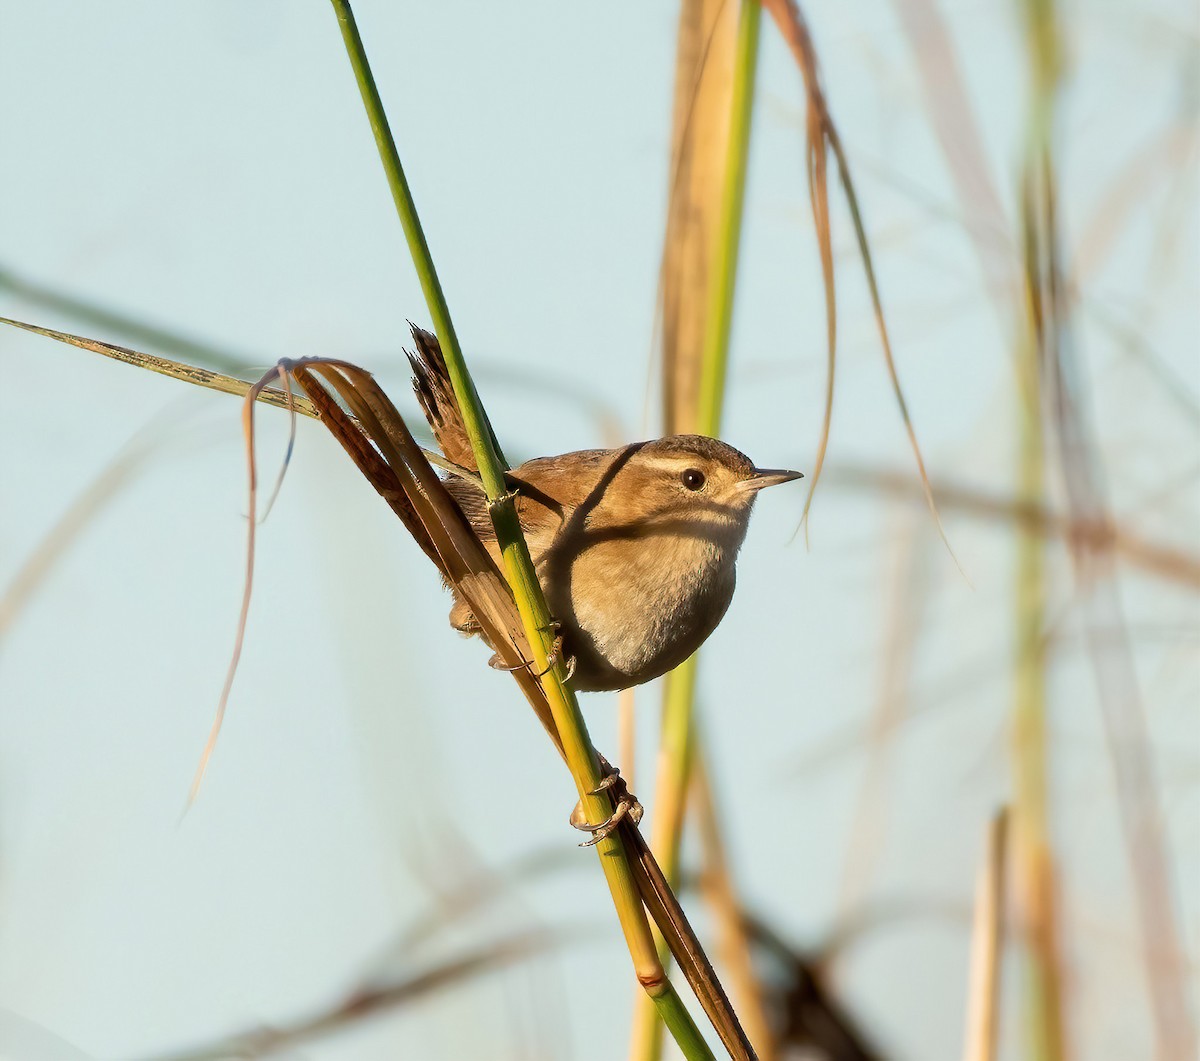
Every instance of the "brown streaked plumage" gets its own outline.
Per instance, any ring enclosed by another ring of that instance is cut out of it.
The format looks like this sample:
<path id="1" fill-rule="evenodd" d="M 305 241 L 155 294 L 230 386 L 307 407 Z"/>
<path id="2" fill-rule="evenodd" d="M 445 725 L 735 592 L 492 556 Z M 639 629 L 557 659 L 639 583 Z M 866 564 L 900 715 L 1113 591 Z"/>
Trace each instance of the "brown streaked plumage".
<path id="1" fill-rule="evenodd" d="M 735 565 L 758 489 L 801 477 L 796 471 L 757 469 L 743 453 L 717 440 L 697 435 L 676 435 L 613 449 L 581 451 L 529 460 L 507 474 L 516 495 L 517 513 L 550 610 L 559 625 L 566 654 L 576 657 L 572 685 L 580 691 L 613 690 L 641 684 L 667 672 L 692 654 L 715 629 L 728 608 L 735 587 Z M 440 447 L 449 459 L 472 471 L 476 468 L 435 337 L 414 327 L 419 354 L 409 356 L 415 374 L 414 387 Z M 473 481 L 451 475 L 446 485 L 499 564 L 500 558 L 484 495 Z M 451 625 L 467 634 L 479 632 L 467 605 L 457 599 L 450 613 Z"/>

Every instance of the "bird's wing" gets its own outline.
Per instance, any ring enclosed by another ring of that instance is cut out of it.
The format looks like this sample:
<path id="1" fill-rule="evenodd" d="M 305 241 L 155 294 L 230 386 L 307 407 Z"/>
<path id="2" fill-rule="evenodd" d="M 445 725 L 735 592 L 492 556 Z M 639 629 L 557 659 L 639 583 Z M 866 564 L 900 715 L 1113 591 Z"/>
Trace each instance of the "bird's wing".
<path id="1" fill-rule="evenodd" d="M 573 452 L 557 456 L 537 458 L 527 461 L 507 474 L 519 494 L 518 509 L 524 504 L 538 505 L 555 515 L 557 520 L 565 520 L 573 510 L 587 501 L 620 451 L 599 449 Z"/>
<path id="2" fill-rule="evenodd" d="M 551 546 L 558 532 L 580 505 L 588 502 L 614 458 L 621 450 L 592 450 L 527 461 L 505 475 L 509 486 L 517 492 L 516 505 L 519 519 L 535 562 Z M 450 476 L 446 481 L 447 488 L 487 545 L 495 542 L 495 535 L 487 508 L 486 498 L 475 483 L 457 476 Z"/>
<path id="3" fill-rule="evenodd" d="M 496 538 L 489 514 L 485 495 L 475 482 L 456 475 L 449 475 L 443 479 L 444 485 L 479 536 L 485 544 L 495 543 Z"/>
<path id="4" fill-rule="evenodd" d="M 516 478 L 519 469 L 507 476 L 510 487 L 518 492 L 516 503 L 519 520 L 533 559 L 536 561 L 549 546 L 566 517 L 563 508 L 552 499 L 535 490 L 529 492 L 529 485 Z M 489 551 L 495 552 L 496 538 L 485 496 L 475 482 L 452 474 L 444 480 L 446 487 Z"/>

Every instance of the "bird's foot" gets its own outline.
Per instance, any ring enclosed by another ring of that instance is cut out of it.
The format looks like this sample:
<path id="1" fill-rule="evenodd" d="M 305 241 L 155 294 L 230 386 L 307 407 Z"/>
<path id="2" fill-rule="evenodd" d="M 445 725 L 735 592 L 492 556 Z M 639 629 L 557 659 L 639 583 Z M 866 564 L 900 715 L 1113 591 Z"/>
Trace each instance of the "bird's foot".
<path id="1" fill-rule="evenodd" d="M 528 660 L 512 665 L 504 663 L 498 653 L 494 653 L 487 663 L 491 668 L 509 673 L 528 668 L 535 678 L 540 678 L 551 671 L 562 658 L 563 638 L 557 631 L 561 630 L 562 624 L 556 620 L 550 620 L 548 624 L 537 629 L 544 631 L 554 631 L 555 635 L 545 668 L 539 671 L 534 671 L 532 662 Z M 575 655 L 565 656 L 565 666 L 564 683 L 570 680 L 574 674 L 577 662 Z"/>
<path id="2" fill-rule="evenodd" d="M 583 847 L 594 846 L 610 835 L 626 817 L 636 826 L 643 817 L 644 809 L 635 796 L 629 792 L 628 788 L 618 769 L 610 765 L 601 756 L 601 767 L 605 774 L 598 786 L 588 794 L 597 795 L 607 791 L 615 804 L 614 812 L 598 825 L 587 822 L 581 802 L 577 803 L 570 816 L 570 824 L 576 829 L 593 833 L 591 838 L 578 846 Z"/>

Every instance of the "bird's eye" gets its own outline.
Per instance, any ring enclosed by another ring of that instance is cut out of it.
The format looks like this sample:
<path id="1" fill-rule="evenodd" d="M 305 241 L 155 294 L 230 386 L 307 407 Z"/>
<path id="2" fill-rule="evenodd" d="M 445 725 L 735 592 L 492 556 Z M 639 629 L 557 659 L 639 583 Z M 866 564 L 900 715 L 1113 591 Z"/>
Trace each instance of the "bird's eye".
<path id="1" fill-rule="evenodd" d="M 688 490 L 695 491 L 701 489 L 705 483 L 705 475 L 699 469 L 686 469 L 681 475 L 681 480 L 683 484 Z"/>

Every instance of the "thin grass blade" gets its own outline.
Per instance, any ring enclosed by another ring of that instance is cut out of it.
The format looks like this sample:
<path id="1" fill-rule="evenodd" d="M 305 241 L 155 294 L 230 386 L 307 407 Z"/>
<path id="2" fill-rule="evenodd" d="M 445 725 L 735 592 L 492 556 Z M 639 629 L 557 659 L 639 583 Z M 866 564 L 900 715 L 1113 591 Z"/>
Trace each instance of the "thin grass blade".
<path id="1" fill-rule="evenodd" d="M 940 520 L 926 468 L 897 371 L 868 240 L 848 161 L 822 89 L 818 60 L 809 29 L 796 0 L 763 0 L 763 6 L 769 11 L 802 72 L 806 91 L 806 131 L 808 150 L 810 198 L 820 250 L 826 295 L 828 356 L 825 417 L 817 457 L 800 523 L 805 526 L 824 460 L 831 425 L 833 386 L 836 357 L 836 314 L 827 177 L 827 151 L 833 152 L 851 217 L 870 292 L 873 310 L 893 391 L 918 468 L 929 509 L 948 552 L 954 556 Z"/>

